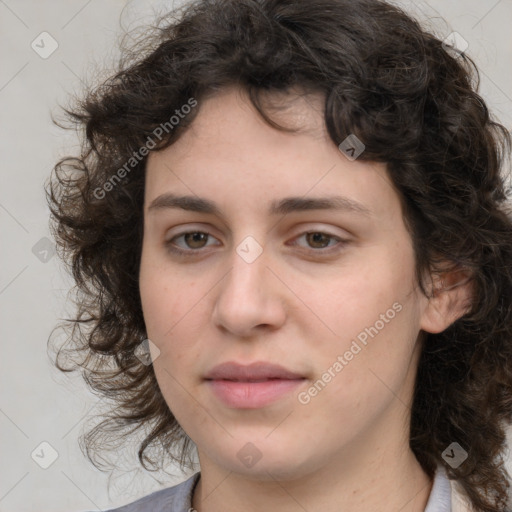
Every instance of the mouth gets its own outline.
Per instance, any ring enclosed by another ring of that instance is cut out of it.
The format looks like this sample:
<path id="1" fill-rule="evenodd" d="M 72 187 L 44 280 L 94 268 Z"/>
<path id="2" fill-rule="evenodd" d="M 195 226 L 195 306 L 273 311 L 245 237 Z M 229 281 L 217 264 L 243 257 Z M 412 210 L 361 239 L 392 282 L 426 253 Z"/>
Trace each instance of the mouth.
<path id="1" fill-rule="evenodd" d="M 266 382 L 270 381 L 285 380 L 296 380 L 294 379 L 283 379 L 279 378 L 275 377 L 277 378 L 259 379 L 205 379 L 208 380 L 221 380 L 229 382 L 238 382 L 255 383 Z"/>
<path id="2" fill-rule="evenodd" d="M 255 362 L 248 365 L 244 365 L 233 362 L 227 362 L 216 366 L 205 376 L 205 380 L 218 380 L 241 381 L 248 382 L 263 381 L 275 379 L 286 380 L 292 380 L 304 378 L 303 375 L 287 369 L 279 365 L 267 362 Z"/>
<path id="3" fill-rule="evenodd" d="M 307 379 L 302 375 L 274 364 L 263 362 L 259 362 L 244 366 L 233 362 L 228 362 L 217 366 L 208 373 L 205 378 L 206 383 L 215 396 L 227 407 L 242 409 L 255 409 L 263 407 L 284 398 Z"/>

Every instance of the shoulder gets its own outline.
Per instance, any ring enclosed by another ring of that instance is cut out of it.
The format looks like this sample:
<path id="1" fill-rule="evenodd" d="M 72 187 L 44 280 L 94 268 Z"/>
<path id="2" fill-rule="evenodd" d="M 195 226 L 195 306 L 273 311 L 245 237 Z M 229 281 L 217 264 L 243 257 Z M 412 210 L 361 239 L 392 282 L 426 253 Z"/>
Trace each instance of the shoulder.
<path id="1" fill-rule="evenodd" d="M 126 505 L 114 509 L 110 509 L 105 512 L 188 512 L 192 508 L 191 504 L 193 491 L 200 477 L 200 471 L 185 481 L 177 485 L 161 490 L 155 492 Z"/>

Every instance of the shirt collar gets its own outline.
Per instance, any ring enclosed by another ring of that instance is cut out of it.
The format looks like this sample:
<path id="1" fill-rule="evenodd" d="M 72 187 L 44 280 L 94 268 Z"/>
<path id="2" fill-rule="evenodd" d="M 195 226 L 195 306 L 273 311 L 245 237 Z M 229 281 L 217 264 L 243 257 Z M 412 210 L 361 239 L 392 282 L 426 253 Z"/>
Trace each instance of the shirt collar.
<path id="1" fill-rule="evenodd" d="M 436 471 L 431 492 L 424 512 L 452 512 L 451 503 L 452 491 L 450 482 L 443 467 L 439 465 Z"/>

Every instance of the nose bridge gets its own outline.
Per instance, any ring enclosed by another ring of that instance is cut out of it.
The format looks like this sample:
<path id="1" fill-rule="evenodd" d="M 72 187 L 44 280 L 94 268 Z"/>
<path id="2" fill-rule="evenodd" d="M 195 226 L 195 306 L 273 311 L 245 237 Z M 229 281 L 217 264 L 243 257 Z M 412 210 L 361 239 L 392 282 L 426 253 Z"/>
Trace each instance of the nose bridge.
<path id="1" fill-rule="evenodd" d="M 268 260 L 263 252 L 256 257 L 251 248 L 247 249 L 246 243 L 242 242 L 233 253 L 231 260 L 231 269 L 226 278 L 222 290 L 223 296 L 230 300 L 240 301 L 240 305 L 247 304 L 261 300 L 262 296 L 265 292 L 265 285 L 268 275 L 266 277 Z"/>
<path id="2" fill-rule="evenodd" d="M 254 240 L 244 239 L 233 251 L 230 261 L 231 268 L 223 280 L 217 295 L 213 313 L 213 319 L 216 324 L 238 335 L 248 335 L 254 327 L 263 325 L 275 327 L 284 320 L 284 314 L 277 284 L 273 275 L 267 267 L 270 263 L 267 252 L 261 246 L 257 247 Z"/>
<path id="3" fill-rule="evenodd" d="M 265 278 L 263 272 L 265 269 L 262 260 L 248 264 L 236 256 L 230 273 L 228 286 L 230 293 L 239 294 L 247 300 L 247 295 L 254 298 L 262 292 Z"/>
<path id="4" fill-rule="evenodd" d="M 269 257 L 268 250 L 264 249 L 263 240 L 264 234 L 262 233 L 256 238 L 251 235 L 246 235 L 238 244 L 233 247 L 233 251 L 230 258 L 231 270 L 228 276 L 229 288 L 236 293 L 238 289 L 243 293 L 252 293 L 259 291 L 265 279 L 266 267 L 269 262 L 268 257 Z"/>

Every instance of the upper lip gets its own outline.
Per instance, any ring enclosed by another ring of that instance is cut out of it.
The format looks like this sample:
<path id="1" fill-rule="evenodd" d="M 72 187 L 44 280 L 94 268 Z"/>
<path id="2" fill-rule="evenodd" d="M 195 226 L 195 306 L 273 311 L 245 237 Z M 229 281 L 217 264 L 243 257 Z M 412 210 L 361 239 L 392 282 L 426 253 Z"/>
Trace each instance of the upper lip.
<path id="1" fill-rule="evenodd" d="M 210 380 L 228 380 L 243 381 L 267 379 L 286 379 L 288 380 L 305 378 L 303 376 L 278 365 L 266 362 L 257 362 L 247 365 L 243 365 L 233 362 L 226 362 L 216 366 L 206 375 L 205 379 Z"/>

